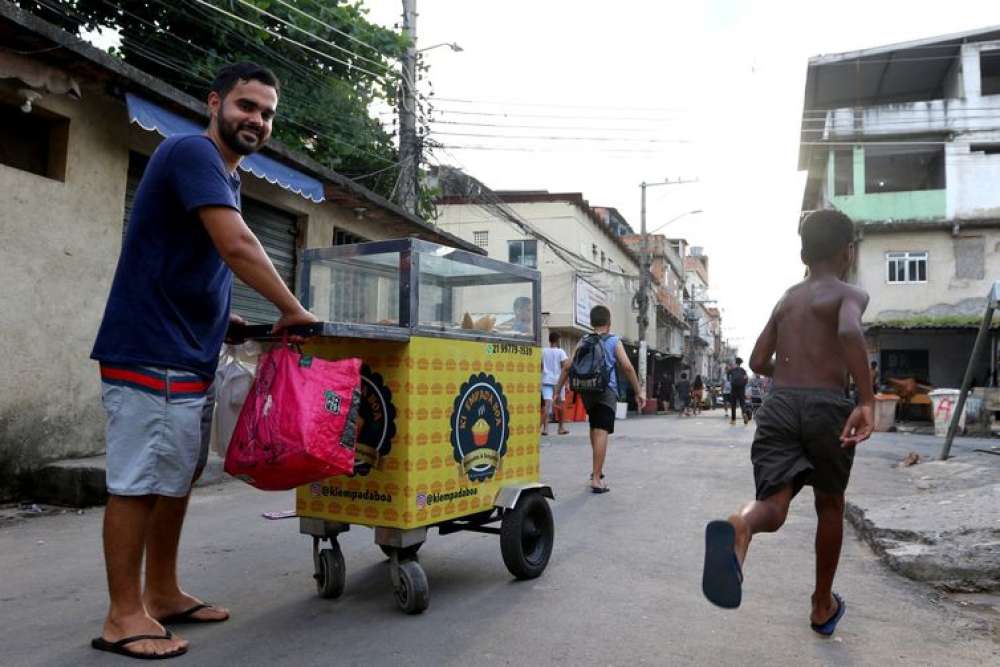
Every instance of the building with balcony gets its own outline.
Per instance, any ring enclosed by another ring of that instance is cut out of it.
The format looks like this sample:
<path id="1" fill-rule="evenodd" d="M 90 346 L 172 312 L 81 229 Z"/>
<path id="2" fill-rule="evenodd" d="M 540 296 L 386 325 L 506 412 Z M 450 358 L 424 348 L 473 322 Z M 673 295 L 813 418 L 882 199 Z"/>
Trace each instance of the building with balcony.
<path id="1" fill-rule="evenodd" d="M 1000 26 L 979 30 L 809 59 L 801 133 L 800 168 L 808 171 L 802 211 L 836 207 L 856 221 L 857 249 L 852 277 L 872 298 L 863 319 L 873 360 L 879 361 L 882 377 L 914 377 L 937 386 L 960 386 L 991 283 L 1000 275 L 1000 139 Z M 995 339 L 976 363 L 976 384 L 994 384 L 998 344 Z"/>

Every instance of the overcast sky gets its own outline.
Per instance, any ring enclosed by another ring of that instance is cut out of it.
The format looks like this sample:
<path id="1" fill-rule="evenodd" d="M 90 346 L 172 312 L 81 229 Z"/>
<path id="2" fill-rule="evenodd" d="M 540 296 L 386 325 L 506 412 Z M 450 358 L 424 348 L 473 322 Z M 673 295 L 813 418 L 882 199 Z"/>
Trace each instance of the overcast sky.
<path id="1" fill-rule="evenodd" d="M 670 224 L 663 232 L 702 246 L 710 257 L 711 294 L 723 311 L 724 329 L 746 356 L 782 290 L 802 276 L 796 232 L 804 175 L 797 172 L 798 132 L 807 59 L 811 55 L 839 52 L 1000 24 L 1000 3 L 979 0 L 923 1 L 706 0 L 685 2 L 581 0 L 418 0 L 418 47 L 456 41 L 464 52 L 440 48 L 424 53 L 436 97 L 480 102 L 436 102 L 438 121 L 551 126 L 554 130 L 434 124 L 435 131 L 496 135 L 598 137 L 609 141 L 547 141 L 438 135 L 434 138 L 448 145 L 508 147 L 533 151 L 459 150 L 435 151 L 434 160 L 459 166 L 494 189 L 535 189 L 583 193 L 592 205 L 617 207 L 635 229 L 639 229 L 640 183 L 680 177 L 700 179 L 698 184 L 649 189 L 646 219 L 651 230 L 685 211 L 704 210 Z M 366 0 L 373 20 L 389 26 L 400 21 L 401 0 Z M 507 116 L 472 116 L 455 111 L 476 111 Z"/>

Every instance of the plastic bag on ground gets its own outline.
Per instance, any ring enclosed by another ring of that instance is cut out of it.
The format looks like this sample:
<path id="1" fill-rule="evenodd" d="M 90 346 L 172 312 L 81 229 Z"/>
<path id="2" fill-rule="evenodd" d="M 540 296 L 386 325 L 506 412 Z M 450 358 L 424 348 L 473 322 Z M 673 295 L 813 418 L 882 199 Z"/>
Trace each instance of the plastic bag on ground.
<path id="1" fill-rule="evenodd" d="M 263 354 L 260 359 L 257 375 L 241 411 L 226 455 L 225 472 L 263 490 L 287 490 L 331 476 L 353 473 L 356 420 L 360 403 L 360 359 L 355 358 L 333 361 L 303 355 L 282 344 Z"/>

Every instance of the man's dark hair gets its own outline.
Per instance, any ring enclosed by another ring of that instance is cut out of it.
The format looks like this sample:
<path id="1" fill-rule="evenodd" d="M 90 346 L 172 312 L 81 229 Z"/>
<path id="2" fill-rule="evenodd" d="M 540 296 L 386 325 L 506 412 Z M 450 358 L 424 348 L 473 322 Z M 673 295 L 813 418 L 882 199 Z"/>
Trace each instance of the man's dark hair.
<path id="1" fill-rule="evenodd" d="M 551 331 L 548 338 L 550 344 L 554 344 L 558 343 L 561 337 L 559 333 L 555 331 Z"/>
<path id="2" fill-rule="evenodd" d="M 223 99 L 240 81 L 258 81 L 268 86 L 273 87 L 280 96 L 280 81 L 270 69 L 252 62 L 239 62 L 222 67 L 217 73 L 209 91 L 215 92 Z"/>
<path id="3" fill-rule="evenodd" d="M 850 218 L 841 212 L 827 209 L 812 212 L 803 221 L 800 228 L 801 244 L 801 260 L 808 265 L 831 258 L 840 252 L 854 240 L 854 226 Z"/>
<path id="4" fill-rule="evenodd" d="M 743 361 L 743 359 L 739 357 L 735 357 L 735 362 L 737 366 L 742 365 Z"/>
<path id="5" fill-rule="evenodd" d="M 611 321 L 611 315 L 609 309 L 601 305 L 592 307 L 590 314 L 590 321 L 591 327 L 598 327 L 609 326 Z"/>

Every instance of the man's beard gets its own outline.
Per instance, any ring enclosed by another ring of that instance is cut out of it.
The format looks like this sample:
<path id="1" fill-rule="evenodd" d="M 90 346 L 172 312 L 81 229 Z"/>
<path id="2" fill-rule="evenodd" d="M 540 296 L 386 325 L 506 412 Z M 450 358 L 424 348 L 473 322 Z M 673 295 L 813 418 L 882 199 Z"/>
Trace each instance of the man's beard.
<path id="1" fill-rule="evenodd" d="M 264 128 L 257 128 L 247 123 L 236 125 L 226 120 L 220 113 L 218 120 L 219 135 L 228 148 L 239 155 L 245 156 L 254 153 L 265 144 L 267 139 L 263 136 Z M 251 132 L 257 136 L 257 141 L 248 142 L 239 135 L 241 131 Z"/>

